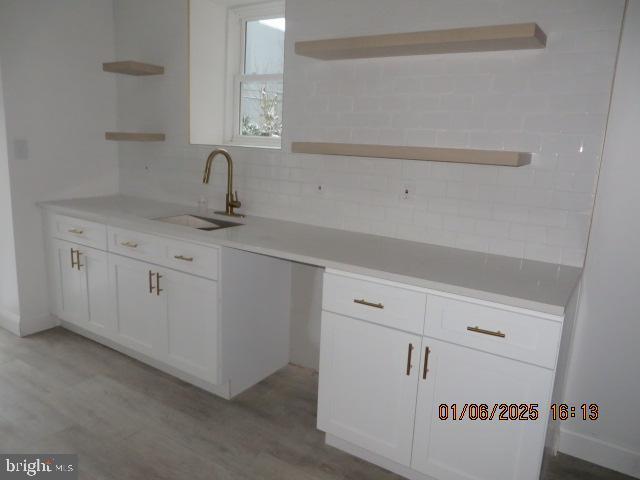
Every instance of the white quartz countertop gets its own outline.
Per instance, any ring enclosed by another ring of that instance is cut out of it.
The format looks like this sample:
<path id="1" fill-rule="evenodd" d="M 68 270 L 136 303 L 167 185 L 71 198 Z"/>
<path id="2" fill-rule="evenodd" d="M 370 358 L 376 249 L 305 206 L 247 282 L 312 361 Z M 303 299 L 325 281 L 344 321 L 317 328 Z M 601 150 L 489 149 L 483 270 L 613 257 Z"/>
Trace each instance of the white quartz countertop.
<path id="1" fill-rule="evenodd" d="M 84 219 L 201 244 L 223 246 L 318 266 L 367 275 L 443 292 L 456 294 L 555 315 L 562 315 L 581 274 L 580 268 L 481 253 L 446 247 L 273 219 L 250 216 L 239 220 L 245 225 L 207 232 L 161 222 L 151 219 L 185 213 L 200 215 L 195 208 L 128 196 L 108 196 L 45 202 L 40 204 L 43 208 Z M 220 219 L 235 221 L 226 217 Z"/>

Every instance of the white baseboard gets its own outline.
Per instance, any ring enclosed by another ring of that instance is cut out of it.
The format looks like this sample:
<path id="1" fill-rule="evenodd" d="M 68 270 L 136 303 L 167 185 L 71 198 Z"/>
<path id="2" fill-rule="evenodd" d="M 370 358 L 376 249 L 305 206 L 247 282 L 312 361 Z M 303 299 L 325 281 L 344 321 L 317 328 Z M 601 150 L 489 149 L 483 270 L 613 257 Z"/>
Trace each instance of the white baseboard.
<path id="1" fill-rule="evenodd" d="M 51 315 L 47 315 L 28 319 L 22 317 L 20 324 L 20 336 L 24 337 L 29 335 L 53 328 L 59 325 L 59 321 L 55 316 Z"/>
<path id="2" fill-rule="evenodd" d="M 560 452 L 570 455 L 625 474 L 633 477 L 640 478 L 640 452 L 636 452 L 614 444 L 588 436 L 566 430 L 561 427 L 559 448 Z"/>
<path id="3" fill-rule="evenodd" d="M 0 310 L 0 327 L 4 328 L 12 333 L 17 336 L 20 336 L 20 316 L 12 312 L 4 310 Z"/>

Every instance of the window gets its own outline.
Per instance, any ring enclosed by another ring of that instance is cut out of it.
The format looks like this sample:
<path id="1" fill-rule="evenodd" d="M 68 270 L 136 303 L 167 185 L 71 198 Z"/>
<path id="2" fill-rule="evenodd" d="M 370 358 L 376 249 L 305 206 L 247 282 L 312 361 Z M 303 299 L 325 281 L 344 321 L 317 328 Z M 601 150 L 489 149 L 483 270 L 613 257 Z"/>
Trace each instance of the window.
<path id="1" fill-rule="evenodd" d="M 284 50 L 285 25 L 284 3 L 279 2 L 231 9 L 229 15 L 227 102 L 227 135 L 233 144 L 280 148 L 281 144 L 282 124 Z"/>

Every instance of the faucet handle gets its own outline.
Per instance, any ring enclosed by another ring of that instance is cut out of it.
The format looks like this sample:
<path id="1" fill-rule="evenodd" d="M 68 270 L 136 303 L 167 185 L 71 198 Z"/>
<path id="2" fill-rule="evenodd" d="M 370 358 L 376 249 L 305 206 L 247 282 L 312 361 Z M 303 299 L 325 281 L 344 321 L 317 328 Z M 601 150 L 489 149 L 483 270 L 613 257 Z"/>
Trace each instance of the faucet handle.
<path id="1" fill-rule="evenodd" d="M 240 208 L 241 206 L 241 202 L 238 197 L 238 192 L 236 189 L 235 193 L 232 193 L 231 195 L 230 202 L 234 208 Z"/>

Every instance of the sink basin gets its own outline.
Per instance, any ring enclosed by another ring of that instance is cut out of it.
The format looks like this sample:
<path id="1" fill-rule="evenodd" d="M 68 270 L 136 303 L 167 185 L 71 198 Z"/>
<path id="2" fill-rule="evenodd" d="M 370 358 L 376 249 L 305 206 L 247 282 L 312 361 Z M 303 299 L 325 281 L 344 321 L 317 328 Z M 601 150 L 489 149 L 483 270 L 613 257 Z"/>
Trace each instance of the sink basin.
<path id="1" fill-rule="evenodd" d="M 205 231 L 210 231 L 225 228 L 241 225 L 240 223 L 237 223 L 216 219 L 187 214 L 173 216 L 156 218 L 154 220 L 172 224 L 184 226 Z"/>

